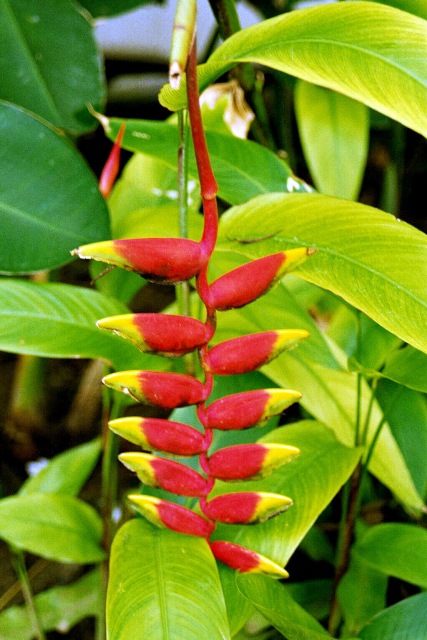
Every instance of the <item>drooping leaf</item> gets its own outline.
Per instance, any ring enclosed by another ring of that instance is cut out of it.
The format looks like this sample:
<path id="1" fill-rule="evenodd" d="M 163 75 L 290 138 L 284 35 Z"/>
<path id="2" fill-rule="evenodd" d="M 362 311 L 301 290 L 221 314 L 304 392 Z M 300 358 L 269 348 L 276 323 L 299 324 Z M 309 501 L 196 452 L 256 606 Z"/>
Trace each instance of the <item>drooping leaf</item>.
<path id="1" fill-rule="evenodd" d="M 111 16 L 126 12 L 136 8 L 150 4 L 163 4 L 165 0 L 79 0 L 80 4 L 87 9 L 94 18 Z"/>
<path id="2" fill-rule="evenodd" d="M 18 495 L 2 499 L 0 503 L 0 537 L 15 547 L 55 561 L 87 564 L 101 561 L 104 557 L 104 552 L 101 546 L 102 522 L 95 510 L 83 501 L 68 495 L 42 493 L 38 494 Z"/>
<path id="3" fill-rule="evenodd" d="M 80 491 L 88 478 L 92 472 L 101 452 L 101 441 L 98 439 L 92 441 L 67 450 L 54 458 L 40 471 L 35 475 L 29 478 L 24 482 L 19 491 L 20 495 L 38 493 L 59 493 L 63 495 L 67 495 L 76 496 Z"/>
<path id="4" fill-rule="evenodd" d="M 97 328 L 96 321 L 104 317 L 128 312 L 128 308 L 116 300 L 105 297 L 101 293 L 80 287 L 57 283 L 39 284 L 8 278 L 0 281 L 0 316 L 1 320 L 0 341 L 0 348 L 5 351 L 56 358 L 98 358 L 111 362 L 116 369 L 132 367 L 144 363 L 148 369 L 151 362 L 154 368 L 161 368 L 165 361 L 140 353 L 134 346 L 111 333 Z"/>
<path id="5" fill-rule="evenodd" d="M 107 207 L 98 189 L 95 177 L 74 147 L 54 129 L 22 109 L 0 102 L 0 132 L 2 140 L 2 170 L 0 176 L 0 214 L 2 222 L 2 231 L 0 235 L 0 273 L 28 273 L 56 267 L 71 260 L 70 251 L 78 245 L 110 238 Z"/>
<path id="6" fill-rule="evenodd" d="M 427 235 L 390 215 L 368 206 L 317 194 L 271 194 L 255 198 L 249 202 L 228 210 L 221 220 L 220 231 L 220 247 L 238 251 L 252 258 L 297 246 L 314 247 L 317 252 L 298 268 L 298 275 L 337 294 L 388 330 L 422 351 L 427 352 L 427 335 L 425 329 L 427 306 Z"/>
<path id="7" fill-rule="evenodd" d="M 110 577 L 107 601 L 107 626 L 109 637 L 119 640 L 127 640 L 132 637 L 143 637 L 147 640 L 156 640 L 160 638 L 167 640 L 225 640 L 230 638 L 226 616 L 225 605 L 215 562 L 205 540 L 190 536 L 183 536 L 169 530 L 157 528 L 138 517 L 124 525 L 119 531 L 113 544 L 110 568 Z"/>
<path id="8" fill-rule="evenodd" d="M 341 94 L 300 80 L 295 87 L 295 110 L 303 152 L 315 186 L 322 193 L 352 200 L 357 199 L 367 159 L 369 132 L 369 112 L 366 106 Z"/>
<path id="9" fill-rule="evenodd" d="M 240 31 L 229 38 L 213 53 L 208 62 L 200 68 L 199 80 L 202 89 L 238 62 L 254 62 L 271 67 L 302 79 L 339 92 L 359 101 L 425 135 L 427 130 L 427 118 L 424 107 L 427 96 L 427 62 L 424 54 L 427 40 L 427 22 L 418 17 L 383 5 L 366 2 L 321 5 L 287 13 Z M 169 86 L 164 87 L 160 96 L 161 104 L 174 111 L 185 106 L 185 87 L 183 82 L 179 91 L 171 90 Z"/>
<path id="10" fill-rule="evenodd" d="M 395 640 L 425 640 L 426 636 L 427 628 L 425 617 L 425 613 L 427 606 L 427 593 L 422 593 L 417 595 L 410 597 L 390 607 L 373 618 L 360 632 L 358 636 L 361 640 L 382 640 L 389 638 Z"/>
<path id="11" fill-rule="evenodd" d="M 356 557 L 382 573 L 399 578 L 427 589 L 427 531 L 415 525 L 399 523 L 384 523 L 371 528 L 363 536 L 354 546 L 353 551 Z"/>
<path id="12" fill-rule="evenodd" d="M 212 131 L 206 131 L 206 137 L 213 169 L 219 188 L 218 195 L 229 203 L 237 204 L 257 195 L 273 191 L 290 192 L 305 192 L 313 190 L 306 183 L 295 176 L 287 164 L 271 151 L 257 143 Z M 160 159 L 170 168 L 176 168 L 177 144 L 177 127 L 169 122 L 163 122 L 128 120 L 122 146 L 131 151 L 139 152 Z M 122 120 L 111 119 L 106 134 L 114 140 Z M 197 179 L 197 168 L 193 151 L 189 155 L 189 174 L 192 179 Z"/>
<path id="13" fill-rule="evenodd" d="M 34 596 L 34 604 L 41 627 L 45 631 L 56 630 L 64 634 L 82 619 L 99 615 L 101 606 L 100 597 L 100 590 L 101 578 L 98 569 L 88 573 L 73 583 L 65 586 L 56 586 Z M 23 605 L 10 607 L 0 612 L 0 640 L 30 640 L 34 637 L 33 630 L 28 614 L 27 606 Z"/>
<path id="14" fill-rule="evenodd" d="M 237 577 L 237 587 L 245 597 L 250 600 L 275 628 L 289 640 L 319 640 L 330 636 L 326 630 L 321 626 L 319 622 L 294 600 L 285 585 L 261 575 L 241 575 Z"/>
<path id="15" fill-rule="evenodd" d="M 59 3 L 55 0 L 3 0 L 0 4 L 0 39 L 2 43 L 0 62 L 3 70 L 0 91 L 0 98 L 30 110 L 56 126 L 66 129 L 77 135 L 96 126 L 96 121 L 88 112 L 88 104 L 101 111 L 105 96 L 105 90 L 101 62 L 91 26 L 83 12 L 70 0 L 64 0 Z"/>
<path id="16" fill-rule="evenodd" d="M 385 377 L 416 390 L 423 392 L 427 392 L 427 355 L 417 350 L 410 346 L 406 346 L 404 349 L 398 350 L 391 353 L 387 359 L 384 368 L 381 373 Z"/>

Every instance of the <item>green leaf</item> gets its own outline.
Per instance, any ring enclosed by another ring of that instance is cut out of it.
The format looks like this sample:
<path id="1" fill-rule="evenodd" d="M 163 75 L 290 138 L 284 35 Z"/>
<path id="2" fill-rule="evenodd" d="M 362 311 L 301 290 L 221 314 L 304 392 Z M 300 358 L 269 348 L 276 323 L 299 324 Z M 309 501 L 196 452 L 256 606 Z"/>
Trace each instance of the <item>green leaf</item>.
<path id="1" fill-rule="evenodd" d="M 377 570 L 387 575 L 393 576 L 427 589 L 427 531 L 415 525 L 396 523 L 384 523 L 371 528 L 353 547 L 353 552 L 356 558 L 361 560 Z"/>
<path id="2" fill-rule="evenodd" d="M 375 2 L 379 2 L 401 10 L 406 11 L 427 20 L 427 6 L 424 0 L 372 0 Z"/>
<path id="3" fill-rule="evenodd" d="M 237 585 L 242 594 L 253 603 L 256 607 L 275 628 L 289 640 L 316 640 L 331 637 L 324 628 L 292 598 L 286 586 L 265 576 L 259 575 L 237 575 Z"/>
<path id="4" fill-rule="evenodd" d="M 111 16 L 126 12 L 136 8 L 150 4 L 164 4 L 164 0 L 79 0 L 79 3 L 89 11 L 94 18 Z"/>
<path id="5" fill-rule="evenodd" d="M 425 54 L 427 39 L 427 23 L 420 18 L 386 6 L 363 1 L 355 3 L 340 3 L 311 7 L 285 14 L 240 31 L 229 38 L 213 53 L 208 62 L 200 68 L 199 85 L 203 88 L 239 62 L 253 62 L 268 66 L 310 82 L 339 92 L 363 103 L 380 112 L 425 135 L 427 131 L 427 116 L 424 105 L 427 99 L 427 60 Z M 165 85 L 160 96 L 161 103 L 169 109 L 176 110 L 185 106 L 185 87 L 183 82 L 178 92 Z"/>
<path id="6" fill-rule="evenodd" d="M 369 112 L 365 105 L 340 94 L 300 80 L 296 85 L 295 94 L 295 110 L 303 152 L 316 188 L 323 193 L 352 200 L 357 199 L 361 184 L 367 159 L 369 135 Z"/>
<path id="7" fill-rule="evenodd" d="M 54 129 L 30 114 L 12 105 L 0 103 L 0 132 L 2 140 L 2 170 L 0 176 L 0 214 L 2 222 L 2 232 L 0 236 L 0 272 L 21 274 L 54 268 L 71 260 L 70 251 L 80 245 L 110 238 L 107 206 L 98 189 L 96 179 L 76 149 Z M 7 68 L 12 68 L 12 62 L 7 62 Z"/>
<path id="8" fill-rule="evenodd" d="M 298 269 L 298 275 L 337 294 L 391 332 L 422 351 L 427 352 L 427 335 L 425 328 L 427 305 L 427 235 L 390 215 L 368 206 L 317 194 L 271 194 L 258 197 L 244 204 L 228 210 L 221 220 L 220 231 L 220 247 L 238 251 L 251 258 L 299 246 L 313 247 L 318 251 Z"/>
<path id="9" fill-rule="evenodd" d="M 105 97 L 105 90 L 100 56 L 98 52 L 92 28 L 84 14 L 70 0 L 1 0 L 0 5 L 0 28 L 2 81 L 0 89 L 0 98 L 28 109 L 55 125 L 78 134 L 95 127 L 96 121 L 88 112 L 87 104 L 101 110 Z"/>
<path id="10" fill-rule="evenodd" d="M 34 596 L 34 604 L 41 626 L 44 631 L 56 630 L 61 633 L 65 633 L 82 619 L 98 615 L 100 611 L 100 589 L 101 579 L 99 571 L 94 570 L 73 583 L 65 586 L 57 586 Z M 10 607 L 0 613 L 0 640 L 32 640 L 35 636 L 29 619 L 27 607 L 23 605 Z"/>
<path id="11" fill-rule="evenodd" d="M 385 366 L 381 373 L 385 377 L 418 391 L 427 392 L 427 355 L 409 346 L 393 352 L 389 356 L 386 361 Z"/>
<path id="12" fill-rule="evenodd" d="M 63 495 L 67 495 L 76 496 L 80 491 L 91 474 L 98 460 L 101 450 L 101 443 L 100 438 L 67 450 L 53 458 L 44 469 L 35 475 L 29 478 L 24 482 L 19 491 L 19 495 L 38 493 L 59 493 Z"/>
<path id="13" fill-rule="evenodd" d="M 104 317 L 129 312 L 124 305 L 97 292 L 85 288 L 57 283 L 39 284 L 10 278 L 0 280 L 0 316 L 2 331 L 0 337 L 0 348 L 5 351 L 56 358 L 99 358 L 111 363 L 115 369 L 133 368 L 138 364 L 160 369 L 164 360 L 142 354 L 130 343 L 109 332 L 97 328 L 96 321 Z"/>
<path id="14" fill-rule="evenodd" d="M 346 481 L 354 469 L 360 457 L 360 450 L 348 448 L 339 443 L 332 431 L 320 423 L 307 420 L 276 429 L 262 438 L 260 442 L 282 443 L 298 447 L 302 454 L 291 463 L 278 469 L 270 476 L 260 481 L 250 481 L 230 484 L 218 483 L 219 493 L 259 490 L 287 495 L 294 501 L 294 505 L 284 514 L 253 527 L 226 525 L 219 526 L 215 537 L 234 541 L 250 548 L 270 558 L 283 566 L 289 559 L 302 539 L 328 504 Z"/>
<path id="15" fill-rule="evenodd" d="M 427 593 L 422 593 L 406 599 L 390 607 L 376 616 L 363 628 L 358 637 L 362 640 L 384 640 L 387 638 L 394 640 L 425 640 L 427 631 L 427 627 L 425 615 L 427 604 Z"/>
<path id="16" fill-rule="evenodd" d="M 105 555 L 100 545 L 102 532 L 102 523 L 97 513 L 86 503 L 76 498 L 66 495 L 41 493 L 37 494 L 19 495 L 2 499 L 0 503 L 0 537 L 11 545 L 39 556 L 60 562 L 82 563 L 83 564 L 99 562 Z"/>
<path id="17" fill-rule="evenodd" d="M 287 164 L 274 153 L 257 143 L 212 131 L 205 131 L 213 170 L 219 187 L 218 196 L 233 204 L 241 203 L 256 195 L 277 191 L 287 192 L 292 191 L 306 192 L 312 190 L 306 183 L 295 176 Z M 163 161 L 167 166 L 176 170 L 177 146 L 178 135 L 176 126 L 168 122 L 128 120 L 123 140 L 123 147 L 129 150 L 151 156 Z M 106 133 L 113 140 L 116 135 L 122 120 L 111 119 Z M 189 155 L 189 176 L 195 180 L 198 175 L 193 149 Z M 257 171 L 253 172 L 256 165 Z"/>
<path id="18" fill-rule="evenodd" d="M 144 520 L 137 518 L 124 525 L 117 534 L 113 544 L 110 568 L 110 577 L 107 600 L 107 628 L 109 637 L 119 640 L 142 637 L 147 640 L 217 640 L 225 640 L 230 638 L 226 616 L 225 605 L 215 562 L 205 540 L 154 527 Z"/>
<path id="19" fill-rule="evenodd" d="M 374 569 L 365 563 L 353 557 L 349 568 L 340 582 L 338 588 L 338 596 L 342 614 L 344 618 L 346 631 L 353 636 L 357 634 L 361 627 L 370 619 L 385 608 L 388 582 L 388 578 L 382 573 Z"/>

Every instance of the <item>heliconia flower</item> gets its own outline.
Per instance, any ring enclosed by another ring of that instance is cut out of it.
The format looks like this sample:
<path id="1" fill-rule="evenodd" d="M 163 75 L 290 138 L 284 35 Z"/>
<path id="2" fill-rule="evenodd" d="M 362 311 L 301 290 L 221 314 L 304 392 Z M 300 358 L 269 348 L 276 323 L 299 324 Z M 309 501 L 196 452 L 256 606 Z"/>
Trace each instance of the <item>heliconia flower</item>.
<path id="1" fill-rule="evenodd" d="M 115 141 L 106 163 L 101 173 L 99 184 L 99 189 L 105 199 L 109 196 L 118 174 L 120 167 L 120 153 L 121 145 L 126 126 L 124 122 L 120 127 Z"/>
<path id="2" fill-rule="evenodd" d="M 213 329 L 207 325 L 195 319 L 183 316 L 152 313 L 142 313 L 140 314 L 129 314 L 110 317 L 99 320 L 96 325 L 100 328 L 111 330 L 132 342 L 142 351 L 170 357 L 183 355 L 197 349 L 208 342 L 212 336 Z"/>
<path id="3" fill-rule="evenodd" d="M 309 335 L 307 331 L 295 329 L 288 329 L 284 330 L 269 331 L 238 337 L 218 344 L 209 350 L 208 365 L 212 373 L 219 375 L 227 375 L 240 374 L 255 370 L 269 362 L 285 350 L 288 350 L 296 346 Z"/>
<path id="4" fill-rule="evenodd" d="M 177 504 L 151 496 L 145 495 L 128 495 L 129 499 L 137 510 L 151 522 L 159 527 L 166 528 L 185 534 L 202 537 L 207 537 L 211 535 L 215 527 L 214 523 L 207 520 L 189 509 Z"/>
<path id="5" fill-rule="evenodd" d="M 213 453 L 208 460 L 209 467 L 212 477 L 226 481 L 263 478 L 279 467 L 293 460 L 299 455 L 300 451 L 295 447 L 287 445 L 275 444 L 242 444 L 227 447 L 219 450 Z"/>
<path id="6" fill-rule="evenodd" d="M 205 399 L 206 391 L 202 383 L 189 375 L 176 373 L 149 371 L 136 371 L 115 372 L 104 377 L 102 382 L 108 387 L 128 394 L 139 402 L 168 409 L 197 404 Z"/>
<path id="7" fill-rule="evenodd" d="M 138 273 L 148 280 L 164 284 L 185 281 L 197 275 L 206 262 L 206 258 L 203 254 L 199 243 L 188 239 L 180 238 L 139 238 L 105 241 L 84 245 L 72 251 L 72 255 L 77 255 L 81 258 L 92 259 L 108 263 Z"/>
<path id="8" fill-rule="evenodd" d="M 156 488 L 160 488 L 178 495 L 196 497 L 200 497 L 206 494 L 208 485 L 206 478 L 193 469 L 178 462 L 156 456 L 148 453 L 132 452 L 119 454 L 119 458 L 124 465 L 136 473 L 139 479 L 146 485 Z"/>
<path id="9" fill-rule="evenodd" d="M 301 394 L 295 390 L 273 389 L 265 389 L 238 393 L 226 396 L 215 401 L 206 408 L 207 425 L 210 429 L 227 430 L 237 430 L 262 425 L 271 417 L 279 414 L 292 404 L 301 398 Z"/>
<path id="10" fill-rule="evenodd" d="M 209 305 L 217 310 L 223 311 L 234 308 L 239 308 L 255 300 L 269 290 L 283 276 L 304 262 L 309 254 L 308 248 L 297 248 L 263 257 L 245 264 L 225 274 L 213 282 L 209 288 Z"/>
<path id="11" fill-rule="evenodd" d="M 110 429 L 122 437 L 139 446 L 146 450 L 150 451 L 154 450 L 181 456 L 191 456 L 199 454 L 203 449 L 203 434 L 192 427 L 185 424 L 159 418 L 127 417 L 112 420 L 108 423 Z"/>
<path id="12" fill-rule="evenodd" d="M 253 524 L 265 521 L 281 513 L 290 507 L 294 503 L 289 497 L 278 494 L 261 492 L 240 492 L 217 496 L 208 501 L 200 501 L 200 506 L 204 515 L 209 519 L 228 524 Z"/>
<path id="13" fill-rule="evenodd" d="M 275 578 L 289 578 L 288 572 L 277 564 L 264 556 L 256 552 L 231 542 L 216 540 L 209 543 L 212 552 L 216 559 L 235 570 L 239 570 L 242 573 L 259 573 L 268 575 Z"/>

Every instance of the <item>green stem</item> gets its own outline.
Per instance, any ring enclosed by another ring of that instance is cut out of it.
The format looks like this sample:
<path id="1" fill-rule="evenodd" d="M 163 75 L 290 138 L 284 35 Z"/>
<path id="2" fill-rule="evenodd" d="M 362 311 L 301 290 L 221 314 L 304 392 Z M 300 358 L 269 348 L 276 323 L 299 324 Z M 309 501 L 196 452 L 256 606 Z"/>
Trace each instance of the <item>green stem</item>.
<path id="1" fill-rule="evenodd" d="M 26 567 L 23 552 L 13 547 L 12 551 L 13 555 L 13 562 L 16 573 L 21 584 L 22 591 L 27 608 L 35 640 L 46 640 L 46 637 L 36 611 L 31 587 Z"/>

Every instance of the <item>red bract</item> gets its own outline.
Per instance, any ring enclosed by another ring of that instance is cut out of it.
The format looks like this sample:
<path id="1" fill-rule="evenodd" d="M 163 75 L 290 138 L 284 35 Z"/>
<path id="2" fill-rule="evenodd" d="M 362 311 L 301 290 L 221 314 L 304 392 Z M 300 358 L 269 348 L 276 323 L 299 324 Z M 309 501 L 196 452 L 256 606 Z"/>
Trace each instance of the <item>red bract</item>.
<path id="1" fill-rule="evenodd" d="M 236 544 L 230 542 L 217 540 L 210 543 L 210 547 L 214 556 L 220 561 L 233 569 L 238 570 L 242 573 L 261 573 L 269 575 L 276 578 L 286 578 L 290 576 L 287 571 L 278 565 L 262 555 Z"/>
<path id="2" fill-rule="evenodd" d="M 196 319 L 174 315 L 146 313 L 142 314 L 132 314 L 109 317 L 98 321 L 97 326 L 101 328 L 111 330 L 134 343 L 142 351 L 170 357 L 180 356 L 195 350 L 206 344 L 211 337 L 213 332 L 211 328 Z"/>
<path id="3" fill-rule="evenodd" d="M 207 537 L 211 535 L 214 529 L 214 524 L 205 518 L 186 508 L 174 503 L 151 496 L 141 495 L 129 495 L 129 499 L 136 509 L 150 521 L 158 526 L 167 528 L 184 534 L 202 537 Z"/>
<path id="4" fill-rule="evenodd" d="M 201 502 L 201 507 L 205 516 L 212 520 L 230 524 L 253 524 L 259 522 L 263 522 L 283 512 L 293 504 L 292 500 L 288 497 L 277 494 L 260 492 L 241 492 L 221 495 L 214 498 L 206 502 Z"/>
<path id="5" fill-rule="evenodd" d="M 271 417 L 279 414 L 288 407 L 301 398 L 301 393 L 292 390 L 274 389 L 263 389 L 233 394 L 217 400 L 207 407 L 206 412 L 207 425 L 210 429 L 227 430 L 239 430 L 262 425 Z"/>
<path id="6" fill-rule="evenodd" d="M 212 373 L 218 375 L 229 375 L 246 373 L 257 369 L 271 361 L 283 351 L 294 347 L 309 335 L 306 330 L 290 330 L 272 331 L 247 335 L 220 343 L 209 350 L 208 365 Z"/>
<path id="7" fill-rule="evenodd" d="M 112 149 L 105 165 L 102 171 L 99 182 L 99 188 L 105 199 L 109 196 L 118 174 L 120 167 L 120 149 L 126 126 L 125 124 L 121 124 L 120 128 Z"/>
<path id="8" fill-rule="evenodd" d="M 203 434 L 188 425 L 163 419 L 156 418 L 125 417 L 109 421 L 109 428 L 116 433 L 133 443 L 139 445 L 144 449 L 150 451 L 155 450 L 177 455 L 182 456 L 191 456 L 200 454 L 203 450 Z"/>
<path id="9" fill-rule="evenodd" d="M 241 266 L 225 274 L 212 283 L 209 288 L 209 304 L 215 309 L 221 311 L 245 306 L 267 292 L 277 281 L 287 273 L 301 264 L 307 258 L 308 252 L 304 247 L 266 256 Z"/>
<path id="10" fill-rule="evenodd" d="M 202 253 L 200 244 L 191 240 L 179 238 L 144 238 L 107 241 L 82 246 L 72 252 L 82 258 L 90 258 L 127 269 L 138 273 L 148 280 L 164 284 L 175 283 L 188 280 L 197 275 L 205 264 L 206 260 Z"/>
<path id="11" fill-rule="evenodd" d="M 110 374 L 103 378 L 103 383 L 109 387 L 128 394 L 139 402 L 168 409 L 197 404 L 205 400 L 206 392 L 203 384 L 190 376 L 182 374 L 148 371 L 126 371 Z"/>
<path id="12" fill-rule="evenodd" d="M 228 447 L 218 450 L 209 457 L 209 465 L 210 471 L 213 477 L 225 481 L 230 481 L 261 478 L 268 475 L 274 470 L 286 463 L 294 459 L 300 454 L 297 448 L 285 445 L 275 444 L 243 444 Z"/>

